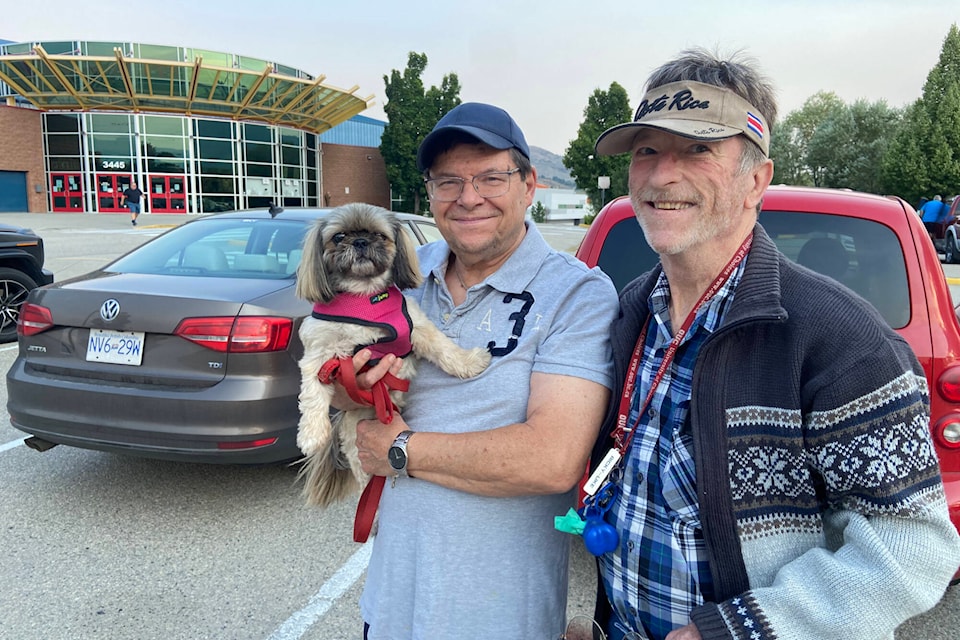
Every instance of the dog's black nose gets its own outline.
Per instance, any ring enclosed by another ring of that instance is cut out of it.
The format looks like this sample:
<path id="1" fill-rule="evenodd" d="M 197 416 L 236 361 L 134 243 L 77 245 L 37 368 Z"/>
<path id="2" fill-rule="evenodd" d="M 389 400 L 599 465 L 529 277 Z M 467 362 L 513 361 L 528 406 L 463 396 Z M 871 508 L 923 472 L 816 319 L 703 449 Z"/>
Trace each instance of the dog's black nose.
<path id="1" fill-rule="evenodd" d="M 352 245 L 356 248 L 361 250 L 366 248 L 369 244 L 368 240 L 361 238 L 357 238 L 353 240 Z"/>

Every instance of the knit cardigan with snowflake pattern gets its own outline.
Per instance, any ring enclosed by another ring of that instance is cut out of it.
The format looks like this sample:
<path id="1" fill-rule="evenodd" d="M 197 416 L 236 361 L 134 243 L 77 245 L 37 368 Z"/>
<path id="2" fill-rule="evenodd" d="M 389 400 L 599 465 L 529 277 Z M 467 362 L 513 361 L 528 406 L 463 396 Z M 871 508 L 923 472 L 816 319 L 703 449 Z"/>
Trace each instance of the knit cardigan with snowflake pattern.
<path id="1" fill-rule="evenodd" d="M 923 371 L 909 345 L 870 306 L 834 281 L 791 263 L 780 252 L 758 224 L 745 270 L 721 327 L 704 343 L 695 368 L 690 412 L 699 506 L 716 598 L 690 613 L 704 639 L 890 639 L 899 623 L 936 605 L 960 561 L 960 539 L 950 521 L 929 428 L 929 398 Z M 647 313 L 647 298 L 660 272 L 659 266 L 627 286 L 621 294 L 621 315 L 612 329 L 617 389 L 622 388 L 627 364 Z M 594 467 L 611 446 L 610 434 L 616 422 L 616 403 L 612 403 L 593 454 Z M 610 615 L 602 585 L 598 594 L 598 620 Z"/>

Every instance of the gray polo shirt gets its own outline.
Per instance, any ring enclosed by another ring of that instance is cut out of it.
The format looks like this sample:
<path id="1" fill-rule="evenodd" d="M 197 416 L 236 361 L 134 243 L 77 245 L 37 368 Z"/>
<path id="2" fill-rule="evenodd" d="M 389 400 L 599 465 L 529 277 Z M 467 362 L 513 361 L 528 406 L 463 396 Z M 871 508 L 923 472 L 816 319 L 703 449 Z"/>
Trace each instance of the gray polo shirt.
<path id="1" fill-rule="evenodd" d="M 554 531 L 553 520 L 575 504 L 574 491 L 559 495 L 494 498 L 471 495 L 412 478 L 387 484 L 381 501 L 379 526 L 361 604 L 363 619 L 371 625 L 370 640 L 412 638 L 555 638 L 562 632 L 566 606 L 569 535 Z M 452 433 L 491 429 L 525 420 L 532 372 L 578 377 L 612 387 L 612 368 L 608 331 L 618 312 L 617 294 L 610 280 L 600 270 L 591 270 L 573 256 L 552 250 L 533 224 L 528 223 L 528 232 L 516 251 L 498 271 L 470 289 L 464 303 L 455 307 L 443 279 L 450 250 L 444 242 L 430 243 L 418 252 L 426 283 L 410 294 L 445 334 L 464 347 L 488 346 L 494 355 L 490 368 L 476 378 L 462 382 L 421 360 L 402 414 L 413 430 Z M 530 465 L 537 465 L 538 451 L 529 451 Z"/>

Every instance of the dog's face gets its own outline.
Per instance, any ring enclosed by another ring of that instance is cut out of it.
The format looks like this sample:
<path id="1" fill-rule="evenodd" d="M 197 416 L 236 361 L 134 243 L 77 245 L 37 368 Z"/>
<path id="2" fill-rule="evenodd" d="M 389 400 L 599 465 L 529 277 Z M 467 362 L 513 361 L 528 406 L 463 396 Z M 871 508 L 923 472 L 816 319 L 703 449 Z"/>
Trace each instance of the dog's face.
<path id="1" fill-rule="evenodd" d="M 419 287 L 421 279 L 414 247 L 395 216 L 385 209 L 371 205 L 357 203 L 339 207 L 317 222 L 305 238 L 303 259 L 298 270 L 297 295 L 312 302 L 329 302 L 338 293 L 370 294 L 380 292 L 394 284 L 401 288 Z"/>
<path id="2" fill-rule="evenodd" d="M 335 212 L 328 219 L 321 232 L 322 250 L 322 261 L 335 289 L 353 291 L 358 287 L 385 287 L 392 281 L 391 270 L 397 249 L 393 237 L 400 230 L 394 228 L 386 218 L 372 209 Z"/>

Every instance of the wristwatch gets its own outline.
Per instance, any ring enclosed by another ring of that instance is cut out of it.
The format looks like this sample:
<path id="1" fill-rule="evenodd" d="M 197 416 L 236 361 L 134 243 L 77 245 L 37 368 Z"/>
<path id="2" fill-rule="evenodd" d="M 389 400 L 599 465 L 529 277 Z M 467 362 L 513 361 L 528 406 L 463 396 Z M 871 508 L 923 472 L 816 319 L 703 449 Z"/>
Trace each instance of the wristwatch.
<path id="1" fill-rule="evenodd" d="M 397 477 L 409 477 L 407 471 L 408 458 L 407 455 L 407 444 L 411 436 L 414 432 L 409 430 L 405 430 L 398 435 L 388 452 L 388 459 L 392 468 L 397 472 Z"/>

